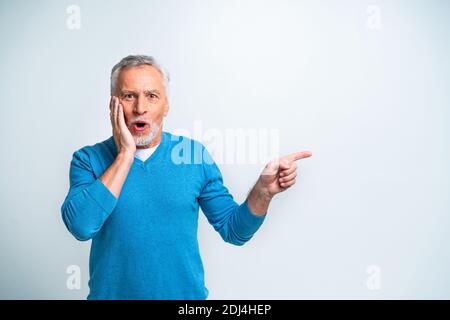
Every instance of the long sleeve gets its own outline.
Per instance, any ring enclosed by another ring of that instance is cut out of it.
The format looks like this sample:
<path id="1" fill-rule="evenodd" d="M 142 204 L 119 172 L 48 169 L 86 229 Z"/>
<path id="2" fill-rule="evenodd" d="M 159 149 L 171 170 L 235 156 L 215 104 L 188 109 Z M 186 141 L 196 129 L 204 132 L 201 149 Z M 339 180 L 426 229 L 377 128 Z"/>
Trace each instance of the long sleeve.
<path id="1" fill-rule="evenodd" d="M 61 208 L 62 218 L 67 228 L 74 236 L 78 240 L 83 241 L 91 239 L 101 228 L 108 217 L 116 206 L 117 200 L 114 196 L 104 185 L 99 178 L 96 178 L 91 166 L 89 155 L 83 148 L 73 154 L 70 169 L 70 189 Z"/>
<path id="2" fill-rule="evenodd" d="M 223 179 L 219 169 L 206 149 L 203 150 L 203 170 L 205 179 L 205 183 L 198 199 L 202 210 L 210 223 L 226 242 L 236 245 L 242 245 L 249 241 L 262 224 L 266 215 L 262 216 L 258 216 L 251 212 L 246 201 L 239 205 L 234 201 L 233 197 L 223 183 Z"/>

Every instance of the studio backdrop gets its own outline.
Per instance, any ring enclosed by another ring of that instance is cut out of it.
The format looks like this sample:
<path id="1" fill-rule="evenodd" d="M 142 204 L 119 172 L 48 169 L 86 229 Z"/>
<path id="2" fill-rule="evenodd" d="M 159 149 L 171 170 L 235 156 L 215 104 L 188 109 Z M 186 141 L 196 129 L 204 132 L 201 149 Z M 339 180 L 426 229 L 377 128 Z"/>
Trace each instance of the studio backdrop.
<path id="1" fill-rule="evenodd" d="M 298 181 L 292 188 L 274 198 L 263 226 L 247 244 L 237 247 L 224 242 L 200 211 L 199 240 L 210 299 L 336 299 L 450 298 L 450 232 L 450 128 L 450 46 L 450 2 L 445 0 L 248 1 L 201 0 L 135 1 L 0 1 L 0 7 L 1 178 L 0 191 L 0 299 L 85 299 L 88 293 L 90 241 L 78 242 L 63 226 L 60 209 L 69 188 L 69 167 L 74 151 L 112 136 L 109 115 L 109 77 L 112 66 L 128 54 L 148 54 L 158 59 L 170 74 L 170 108 L 163 130 L 193 137 L 211 149 L 225 182 L 237 202 L 242 202 L 265 165 L 267 150 L 272 148 L 282 155 L 303 150 L 312 151 L 313 157 L 298 162 Z"/>

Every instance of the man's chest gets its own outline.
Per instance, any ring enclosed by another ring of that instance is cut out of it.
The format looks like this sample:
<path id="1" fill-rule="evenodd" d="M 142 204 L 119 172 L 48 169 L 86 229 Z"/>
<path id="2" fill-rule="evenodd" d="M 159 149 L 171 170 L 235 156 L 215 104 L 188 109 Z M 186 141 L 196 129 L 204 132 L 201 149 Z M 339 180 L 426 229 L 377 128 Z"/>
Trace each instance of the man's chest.
<path id="1" fill-rule="evenodd" d="M 203 177 L 201 171 L 197 168 L 193 166 L 174 166 L 168 169 L 156 164 L 152 167 L 148 166 L 133 165 L 122 188 L 116 207 L 111 217 L 117 223 L 124 225 L 131 223 L 135 225 L 140 223 L 149 225 L 154 224 L 162 225 L 181 224 L 189 222 L 193 219 L 197 219 L 199 205 L 197 200 L 203 186 Z"/>

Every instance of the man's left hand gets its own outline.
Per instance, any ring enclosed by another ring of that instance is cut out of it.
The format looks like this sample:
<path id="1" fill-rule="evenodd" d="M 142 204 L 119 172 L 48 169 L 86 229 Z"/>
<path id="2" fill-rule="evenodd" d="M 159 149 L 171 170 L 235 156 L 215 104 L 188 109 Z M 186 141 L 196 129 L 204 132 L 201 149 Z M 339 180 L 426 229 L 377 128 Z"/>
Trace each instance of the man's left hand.
<path id="1" fill-rule="evenodd" d="M 299 151 L 272 161 L 267 164 L 262 172 L 258 182 L 261 188 L 265 190 L 270 197 L 276 194 L 286 190 L 295 184 L 297 175 L 297 166 L 296 161 L 310 157 L 312 153 L 308 151 Z"/>

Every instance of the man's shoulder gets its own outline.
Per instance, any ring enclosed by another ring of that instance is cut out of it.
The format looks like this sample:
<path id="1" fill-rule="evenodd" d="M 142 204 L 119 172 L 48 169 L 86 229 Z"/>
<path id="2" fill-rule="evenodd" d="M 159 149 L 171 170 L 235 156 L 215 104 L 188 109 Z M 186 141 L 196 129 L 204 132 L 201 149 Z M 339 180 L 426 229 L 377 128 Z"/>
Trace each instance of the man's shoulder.
<path id="1" fill-rule="evenodd" d="M 172 133 L 167 131 L 163 131 L 163 135 L 164 133 L 167 137 L 167 140 L 173 142 L 177 143 L 178 142 L 194 143 L 196 144 L 203 145 L 199 140 L 192 138 L 186 135 Z"/>
<path id="2" fill-rule="evenodd" d="M 198 146 L 204 148 L 204 147 L 203 143 L 198 140 L 197 140 L 186 135 L 170 133 L 171 132 L 164 131 L 163 134 L 165 134 L 168 140 L 172 146 L 174 146 L 180 143 L 186 144 L 187 145 Z"/>
<path id="3" fill-rule="evenodd" d="M 208 151 L 206 146 L 199 140 L 190 137 L 186 135 L 176 134 L 165 132 L 166 138 L 169 142 L 170 147 L 172 154 L 172 160 L 174 160 L 173 156 L 174 157 L 178 157 L 175 163 L 203 164 L 214 164 L 214 160 L 211 155 Z"/>

